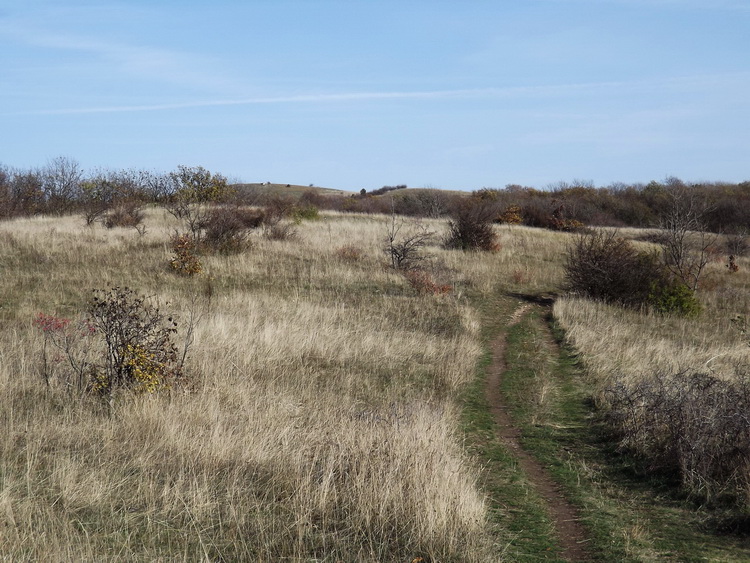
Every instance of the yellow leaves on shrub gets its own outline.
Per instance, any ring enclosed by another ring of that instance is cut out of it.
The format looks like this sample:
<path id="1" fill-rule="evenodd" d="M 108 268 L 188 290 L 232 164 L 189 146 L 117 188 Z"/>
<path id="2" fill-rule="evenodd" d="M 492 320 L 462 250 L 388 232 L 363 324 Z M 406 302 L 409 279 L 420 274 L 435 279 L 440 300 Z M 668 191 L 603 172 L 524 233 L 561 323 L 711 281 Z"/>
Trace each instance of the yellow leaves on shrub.
<path id="1" fill-rule="evenodd" d="M 142 347 L 135 345 L 128 345 L 125 351 L 125 357 L 124 366 L 128 369 L 133 380 L 137 382 L 136 390 L 142 392 L 149 393 L 153 393 L 164 387 L 168 387 L 165 378 L 165 365 L 155 359 L 155 355 L 146 351 Z"/>

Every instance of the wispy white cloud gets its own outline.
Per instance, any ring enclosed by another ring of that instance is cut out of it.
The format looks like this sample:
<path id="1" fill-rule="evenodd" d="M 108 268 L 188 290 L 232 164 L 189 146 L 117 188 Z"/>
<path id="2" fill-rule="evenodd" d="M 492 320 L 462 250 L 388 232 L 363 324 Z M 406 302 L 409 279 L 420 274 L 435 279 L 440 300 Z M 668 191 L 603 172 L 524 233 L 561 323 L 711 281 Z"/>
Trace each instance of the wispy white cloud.
<path id="1" fill-rule="evenodd" d="M 283 96 L 184 102 L 143 105 L 129 105 L 35 110 L 24 112 L 17 112 L 14 114 L 55 115 L 109 113 L 138 112 L 144 112 L 212 107 L 253 105 L 303 103 L 321 103 L 397 99 L 434 99 L 454 97 L 461 98 L 486 95 L 495 89 L 477 89 L 473 90 L 454 90 L 402 92 L 361 92 L 318 94 L 310 94 Z"/>
<path id="2" fill-rule="evenodd" d="M 225 80 L 210 69 L 217 63 L 202 55 L 145 45 L 135 45 L 109 39 L 103 39 L 96 36 L 95 32 L 85 35 L 53 31 L 22 19 L 6 18 L 0 21 L 0 36 L 17 44 L 63 52 L 69 52 L 75 55 L 74 61 L 82 70 L 95 74 L 100 74 L 104 67 L 110 75 L 136 77 L 168 83 L 192 85 L 203 84 L 221 85 Z M 80 58 L 81 54 L 89 56 L 89 60 Z"/>
<path id="3" fill-rule="evenodd" d="M 185 109 L 276 104 L 315 104 L 361 102 L 383 100 L 430 100 L 503 99 L 554 98 L 574 95 L 578 96 L 648 92 L 685 92 L 710 89 L 741 88 L 744 92 L 750 85 L 750 71 L 720 74 L 673 77 L 652 80 L 612 81 L 532 86 L 518 86 L 420 91 L 386 91 L 319 93 L 227 99 L 202 100 L 134 105 L 115 105 L 41 109 L 18 112 L 7 112 L 2 115 L 65 115 L 171 111 Z"/>

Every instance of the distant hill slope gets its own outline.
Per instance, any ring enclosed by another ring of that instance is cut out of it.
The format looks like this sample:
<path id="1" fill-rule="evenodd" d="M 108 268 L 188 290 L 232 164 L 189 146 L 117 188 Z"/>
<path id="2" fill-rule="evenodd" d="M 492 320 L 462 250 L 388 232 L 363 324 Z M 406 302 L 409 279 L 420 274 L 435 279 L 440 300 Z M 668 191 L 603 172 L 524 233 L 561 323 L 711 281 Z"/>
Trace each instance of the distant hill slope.
<path id="1" fill-rule="evenodd" d="M 318 196 L 328 197 L 333 196 L 360 196 L 360 191 L 348 191 L 316 186 L 274 183 L 242 183 L 232 185 L 236 190 L 259 195 L 275 195 L 288 196 L 297 199 L 306 193 L 312 193 Z M 469 196 L 471 191 L 445 190 L 433 188 L 408 188 L 397 189 L 378 194 L 376 190 L 367 191 L 367 196 L 376 199 L 389 198 L 393 197 L 397 200 L 436 192 L 444 196 Z"/>
<path id="2" fill-rule="evenodd" d="M 298 198 L 307 192 L 314 192 L 316 195 L 327 196 L 333 195 L 344 196 L 352 195 L 354 192 L 314 186 L 307 186 L 290 184 L 268 183 L 244 183 L 240 184 L 234 184 L 233 187 L 241 191 L 253 192 L 266 195 L 284 195 Z"/>

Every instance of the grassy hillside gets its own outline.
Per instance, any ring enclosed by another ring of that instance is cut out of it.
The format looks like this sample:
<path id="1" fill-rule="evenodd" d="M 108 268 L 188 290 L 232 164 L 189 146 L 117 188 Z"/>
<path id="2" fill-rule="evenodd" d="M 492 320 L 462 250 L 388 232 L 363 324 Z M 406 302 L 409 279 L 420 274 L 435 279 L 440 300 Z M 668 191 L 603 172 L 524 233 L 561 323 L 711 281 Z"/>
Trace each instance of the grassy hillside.
<path id="1" fill-rule="evenodd" d="M 337 195 L 350 195 L 355 192 L 350 192 L 329 188 L 319 187 L 311 185 L 306 186 L 290 184 L 281 184 L 266 182 L 261 183 L 252 183 L 234 184 L 233 187 L 238 190 L 254 192 L 265 195 L 275 195 L 288 196 L 296 199 L 305 193 L 313 193 L 320 196 Z"/>
<path id="2" fill-rule="evenodd" d="M 496 227 L 500 247 L 494 254 L 443 250 L 444 220 L 405 221 L 403 234 L 424 226 L 437 234 L 427 249 L 429 275 L 450 292 L 420 292 L 403 276 L 389 268 L 383 248 L 390 217 L 325 212 L 319 220 L 300 223 L 293 238 L 271 241 L 254 231 L 251 248 L 240 254 L 200 256 L 204 273 L 191 277 L 178 276 L 168 266 L 176 220 L 157 207 L 148 210 L 144 230 L 84 226 L 81 217 L 40 217 L 0 222 L 0 487 L 0 553 L 9 560 L 479 561 L 558 559 L 553 531 L 537 498 L 505 445 L 492 436 L 493 423 L 480 393 L 489 340 L 516 321 L 508 340 L 509 395 L 525 446 L 557 471 L 556 478 L 583 511 L 593 553 L 602 560 L 682 557 L 692 552 L 729 561 L 749 555 L 734 532 L 723 539 L 704 527 L 694 543 L 676 534 L 680 524 L 697 531 L 702 521 L 690 504 L 679 501 L 655 515 L 650 493 L 626 488 L 621 477 L 605 470 L 608 462 L 622 457 L 594 444 L 599 431 L 588 398 L 599 399 L 617 373 L 648 374 L 658 361 L 707 366 L 730 378 L 728 367 L 747 360 L 746 342 L 727 319 L 747 309 L 748 263 L 740 258 L 740 271 L 730 275 L 717 258 L 701 296 L 706 308 L 701 318 L 689 322 L 610 308 L 571 298 L 559 300 L 554 311 L 586 369 L 552 345 L 539 297 L 559 294 L 564 286 L 562 259 L 570 235 L 525 227 Z M 76 392 L 65 380 L 66 358 L 48 345 L 34 320 L 39 313 L 77 320 L 91 303 L 92 289 L 128 286 L 175 317 L 178 349 L 190 338 L 191 319 L 196 320 L 183 383 L 158 393 L 118 393 L 109 402 Z"/>
<path id="3" fill-rule="evenodd" d="M 386 218 L 333 215 L 299 226 L 296 238 L 284 242 L 255 238 L 252 249 L 240 255 L 204 257 L 205 274 L 188 279 L 170 273 L 168 239 L 175 225 L 165 212 L 155 209 L 148 215 L 146 235 L 123 229 L 84 228 L 79 217 L 14 220 L 0 224 L 0 251 L 4 280 L 0 304 L 0 414 L 2 418 L 3 550 L 11 559 L 98 560 L 103 553 L 122 559 L 151 561 L 162 558 L 246 560 L 323 557 L 378 561 L 423 555 L 438 560 L 486 560 L 491 541 L 485 528 L 484 499 L 476 484 L 477 467 L 459 445 L 457 391 L 472 378 L 479 350 L 476 314 L 461 295 L 465 288 L 489 284 L 494 256 L 463 269 L 459 256 L 434 249 L 456 291 L 452 297 L 418 296 L 401 276 L 386 269 L 381 248 Z M 41 378 L 42 334 L 31 324 L 38 312 L 74 319 L 91 299 L 91 289 L 125 285 L 160 302 L 163 309 L 173 312 L 182 331 L 190 314 L 203 314 L 186 368 L 190 383 L 169 392 L 116 396 L 112 407 L 75 395 L 53 379 L 48 389 Z"/>

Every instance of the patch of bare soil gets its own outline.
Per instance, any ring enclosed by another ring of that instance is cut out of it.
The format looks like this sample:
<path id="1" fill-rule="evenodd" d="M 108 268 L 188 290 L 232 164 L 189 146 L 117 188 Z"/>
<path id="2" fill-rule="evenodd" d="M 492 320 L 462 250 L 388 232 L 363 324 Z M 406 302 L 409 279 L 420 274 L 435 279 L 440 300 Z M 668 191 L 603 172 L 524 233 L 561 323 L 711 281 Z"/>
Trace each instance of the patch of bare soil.
<path id="1" fill-rule="evenodd" d="M 585 561 L 589 559 L 589 555 L 585 547 L 587 539 L 585 531 L 580 522 L 579 510 L 569 502 L 562 493 L 559 486 L 540 462 L 522 448 L 519 441 L 521 436 L 520 429 L 514 424 L 507 405 L 501 392 L 501 381 L 506 368 L 505 352 L 506 346 L 506 335 L 501 335 L 492 343 L 492 359 L 488 372 L 485 393 L 498 429 L 498 436 L 516 457 L 521 468 L 546 505 L 548 513 L 556 529 L 563 556 L 567 561 Z M 527 304 L 518 308 L 511 317 L 509 327 L 517 323 L 532 306 Z"/>

